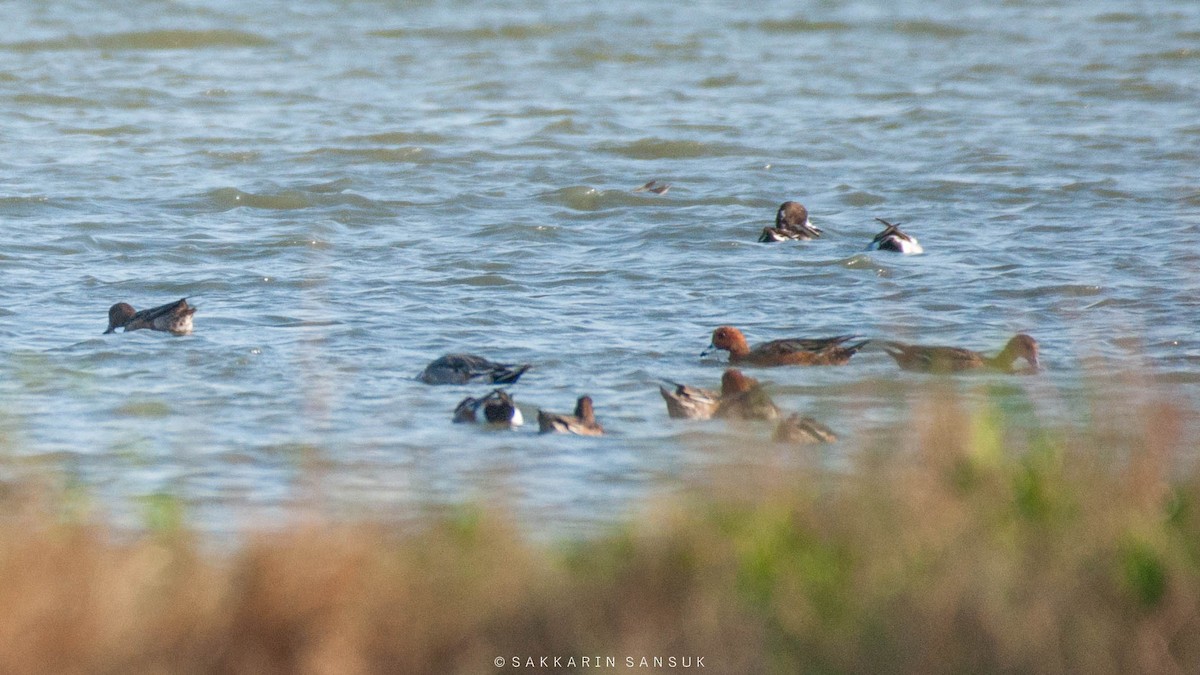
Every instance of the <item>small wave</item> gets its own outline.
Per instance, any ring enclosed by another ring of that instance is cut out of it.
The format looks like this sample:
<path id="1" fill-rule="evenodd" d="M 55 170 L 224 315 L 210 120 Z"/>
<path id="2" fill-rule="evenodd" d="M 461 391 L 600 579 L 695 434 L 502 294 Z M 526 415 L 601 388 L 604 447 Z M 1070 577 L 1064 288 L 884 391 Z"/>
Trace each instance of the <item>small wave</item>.
<path id="1" fill-rule="evenodd" d="M 1089 297 L 1099 295 L 1104 292 L 1103 287 L 1096 285 L 1061 284 L 1019 289 L 996 289 L 995 294 L 999 296 L 1022 299 L 1026 298 L 1041 299 L 1049 297 Z"/>
<path id="2" fill-rule="evenodd" d="M 882 265 L 870 255 L 863 253 L 859 253 L 844 259 L 835 261 L 826 264 L 837 265 L 852 270 L 864 270 L 872 272 L 881 277 L 888 277 L 892 275 L 892 270 L 886 266 Z"/>
<path id="3" fill-rule="evenodd" d="M 241 207 L 269 210 L 294 210 L 318 207 L 349 205 L 367 208 L 379 208 L 379 204 L 371 199 L 350 192 L 329 193 L 307 190 L 282 190 L 278 192 L 257 194 L 229 187 L 216 189 L 205 193 L 204 198 L 216 211 L 225 211 Z"/>
<path id="4" fill-rule="evenodd" d="M 46 94 L 20 94 L 12 98 L 13 101 L 24 106 L 36 106 L 41 105 L 66 107 L 71 108 L 90 109 L 97 106 L 97 101 L 80 97 Z"/>
<path id="5" fill-rule="evenodd" d="M 678 159 L 748 155 L 757 154 L 752 150 L 738 145 L 690 140 L 674 140 L 649 137 L 626 143 L 604 143 L 597 146 L 597 150 L 635 159 Z"/>
<path id="6" fill-rule="evenodd" d="M 427 28 L 411 29 L 405 28 L 370 31 L 368 35 L 385 38 L 402 38 L 419 37 L 471 42 L 482 40 L 507 40 L 520 41 L 550 36 L 571 30 L 572 26 L 565 24 L 534 23 L 530 24 L 509 24 L 494 26 L 485 26 L 469 28 Z"/>
<path id="7" fill-rule="evenodd" d="M 839 186 L 839 189 L 847 190 L 838 197 L 842 202 L 848 206 L 859 207 L 873 206 L 885 203 L 887 201 L 883 196 L 868 192 L 851 188 L 848 186 Z"/>
<path id="8" fill-rule="evenodd" d="M 584 64 L 605 63 L 638 64 L 653 63 L 659 58 L 654 55 L 630 51 L 615 45 L 596 44 L 596 45 L 581 46 L 566 50 L 565 55 L 569 58 Z"/>
<path id="9" fill-rule="evenodd" d="M 540 198 L 545 202 L 561 205 L 576 211 L 596 211 L 618 207 L 660 203 L 665 197 L 646 193 L 635 193 L 626 189 L 603 190 L 588 186 L 571 186 L 540 194 Z"/>
<path id="10" fill-rule="evenodd" d="M 142 401 L 128 401 L 118 406 L 113 411 L 117 416 L 148 418 L 160 418 L 169 417 L 172 413 L 172 408 L 166 403 L 161 401 L 146 400 Z"/>
<path id="11" fill-rule="evenodd" d="M 1143 55 L 1142 60 L 1150 62 L 1167 61 L 1185 61 L 1200 60 L 1200 49 L 1186 48 L 1177 48 L 1172 50 Z M 1196 37 L 1200 40 L 1200 35 Z"/>
<path id="12" fill-rule="evenodd" d="M 1083 90 L 1082 94 L 1089 98 L 1106 99 L 1118 101 L 1130 101 L 1143 102 L 1147 101 L 1168 102 L 1190 102 L 1192 98 L 1191 90 L 1165 82 L 1153 82 L 1141 77 L 1131 77 L 1122 79 L 1115 83 L 1089 87 Z"/>
<path id="13" fill-rule="evenodd" d="M 743 79 L 738 73 L 730 73 L 725 75 L 712 76 L 706 77 L 699 82 L 700 88 L 711 89 L 722 88 L 748 84 L 751 82 Z"/>
<path id="14" fill-rule="evenodd" d="M 960 26 L 926 20 L 911 20 L 909 21 L 899 21 L 892 25 L 897 32 L 906 35 L 945 38 L 958 38 L 970 35 L 973 31 Z"/>
<path id="15" fill-rule="evenodd" d="M 261 157 L 263 153 L 256 151 L 225 151 L 203 150 L 201 154 L 212 158 L 230 162 L 241 163 L 253 162 L 258 161 Z"/>
<path id="16" fill-rule="evenodd" d="M 402 146 L 418 144 L 423 145 L 436 145 L 449 143 L 450 139 L 446 136 L 434 133 L 422 132 L 391 131 L 364 135 L 349 136 L 342 139 L 348 142 L 359 142 L 383 145 L 391 145 Z"/>
<path id="17" fill-rule="evenodd" d="M 62 129 L 62 133 L 70 135 L 92 135 L 102 137 L 137 135 L 145 134 L 147 130 L 144 128 L 132 125 L 120 125 L 116 126 L 100 128 L 86 128 L 82 127 L 76 128 L 66 128 Z"/>
<path id="18" fill-rule="evenodd" d="M 498 274 L 482 274 L 462 278 L 449 282 L 439 280 L 439 283 L 448 283 L 452 285 L 463 285 L 475 287 L 500 288 L 513 287 L 519 286 L 514 282 L 505 276 Z"/>
<path id="19" fill-rule="evenodd" d="M 1143 16 L 1131 13 L 1117 12 L 1110 12 L 1093 17 L 1096 23 L 1139 23 L 1143 21 Z"/>
<path id="20" fill-rule="evenodd" d="M 814 21 L 798 17 L 797 18 L 759 21 L 755 24 L 743 24 L 739 27 L 753 27 L 763 32 L 784 34 L 797 33 L 824 32 L 845 31 L 850 29 L 851 25 L 843 22 L 833 21 Z"/>
<path id="21" fill-rule="evenodd" d="M 1 45 L 5 49 L 16 51 L 52 51 L 102 49 L 111 50 L 160 50 L 199 49 L 229 47 L 259 47 L 271 45 L 272 41 L 256 34 L 233 30 L 184 30 L 180 29 L 117 33 L 97 36 L 71 36 L 46 40 L 17 42 Z"/>
<path id="22" fill-rule="evenodd" d="M 430 159 L 430 155 L 424 148 L 408 146 L 406 147 L 384 148 L 358 148 L 328 147 L 316 149 L 303 154 L 308 156 L 325 157 L 333 156 L 340 157 L 346 157 L 365 162 L 402 163 L 427 163 Z"/>

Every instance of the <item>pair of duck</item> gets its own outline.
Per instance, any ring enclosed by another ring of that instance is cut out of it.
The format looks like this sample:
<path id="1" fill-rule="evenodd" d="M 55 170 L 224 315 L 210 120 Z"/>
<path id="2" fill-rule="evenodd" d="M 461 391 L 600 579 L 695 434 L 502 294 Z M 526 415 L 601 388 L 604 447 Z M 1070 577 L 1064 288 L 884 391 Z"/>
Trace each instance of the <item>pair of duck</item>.
<path id="1" fill-rule="evenodd" d="M 819 238 L 823 233 L 820 228 L 812 224 L 807 209 L 800 202 L 786 201 L 778 208 L 774 227 L 764 227 L 758 241 L 766 243 L 793 240 L 811 240 Z M 880 218 L 875 218 L 885 225 L 885 229 L 874 237 L 868 246 L 867 250 L 891 251 L 906 254 L 916 254 L 923 253 L 923 249 L 916 238 L 900 230 L 897 223 L 891 223 Z"/>
<path id="2" fill-rule="evenodd" d="M 846 344 L 856 336 L 844 335 L 826 338 L 792 338 L 769 341 L 751 348 L 742 332 L 733 326 L 721 326 L 714 330 L 710 346 L 701 353 L 702 357 L 718 350 L 729 351 L 729 363 L 759 366 L 809 365 L 843 365 L 872 339 Z M 991 357 L 979 352 L 958 347 L 910 344 L 896 341 L 878 341 L 886 352 L 904 370 L 941 373 L 958 372 L 977 369 L 987 369 L 1010 373 L 1015 372 L 1014 363 L 1023 357 L 1033 371 L 1039 367 L 1039 346 L 1034 338 L 1024 333 L 1015 335 L 996 356 Z"/>
<path id="3" fill-rule="evenodd" d="M 468 354 L 449 354 L 434 360 L 419 374 L 417 379 L 428 384 L 467 384 L 476 381 L 493 384 L 514 384 L 530 368 L 531 364 L 516 365 L 493 362 L 485 358 Z M 490 424 L 511 427 L 523 425 L 523 416 L 508 392 L 498 388 L 481 398 L 466 397 L 456 407 L 453 418 L 454 422 L 476 423 L 478 412 L 482 409 L 485 421 Z M 603 427 L 596 421 L 592 399 L 587 395 L 577 398 L 574 414 L 570 415 L 538 410 L 539 433 L 569 433 L 588 436 L 604 435 Z"/>
<path id="4" fill-rule="evenodd" d="M 524 423 L 523 415 L 508 392 L 502 389 L 496 389 L 482 398 L 466 397 L 455 408 L 453 419 L 454 423 L 477 423 L 478 410 L 482 409 L 485 423 L 492 426 L 510 428 L 520 426 Z M 541 409 L 538 410 L 539 433 L 567 433 L 586 436 L 599 436 L 604 434 L 603 427 L 596 421 L 592 399 L 588 396 L 582 396 L 578 400 L 573 414 L 569 415 L 549 412 Z"/>
<path id="5" fill-rule="evenodd" d="M 730 368 L 723 373 L 720 392 L 667 381 L 674 389 L 659 385 L 660 393 L 666 403 L 669 416 L 676 419 L 706 420 L 716 418 L 747 420 L 779 420 L 773 435 L 775 441 L 806 444 L 811 443 L 828 443 L 837 440 L 836 433 L 813 418 L 794 413 L 781 419 L 782 413 L 755 379 L 745 375 L 738 369 Z"/>

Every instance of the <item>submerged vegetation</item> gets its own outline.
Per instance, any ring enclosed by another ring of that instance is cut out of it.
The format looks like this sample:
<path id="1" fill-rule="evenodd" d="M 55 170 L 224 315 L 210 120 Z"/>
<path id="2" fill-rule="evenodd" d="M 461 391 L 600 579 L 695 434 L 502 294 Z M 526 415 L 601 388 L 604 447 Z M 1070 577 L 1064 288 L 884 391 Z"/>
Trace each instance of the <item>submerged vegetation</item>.
<path id="1" fill-rule="evenodd" d="M 1193 411 L 1159 400 L 1089 411 L 1077 428 L 1046 429 L 1011 411 L 937 391 L 914 407 L 911 427 L 845 450 L 848 463 L 827 467 L 806 445 L 785 468 L 751 460 L 758 448 L 737 448 L 721 471 L 647 507 L 643 518 L 598 538 L 564 543 L 532 543 L 501 511 L 472 506 L 413 526 L 330 522 L 248 533 L 228 550 L 208 544 L 187 530 L 186 517 L 163 517 L 146 533 L 117 532 L 87 518 L 65 517 L 72 502 L 26 482 L 6 486 L 0 507 L 0 671 L 439 673 L 590 670 L 652 672 L 703 666 L 708 672 L 1197 672 L 1200 668 L 1200 469 L 1195 462 Z"/>

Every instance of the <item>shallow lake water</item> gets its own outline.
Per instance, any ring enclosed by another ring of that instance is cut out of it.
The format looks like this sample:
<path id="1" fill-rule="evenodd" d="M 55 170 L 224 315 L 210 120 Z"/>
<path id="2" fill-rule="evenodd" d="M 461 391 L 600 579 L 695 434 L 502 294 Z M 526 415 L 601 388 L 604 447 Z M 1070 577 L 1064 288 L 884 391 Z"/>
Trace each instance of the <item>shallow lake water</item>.
<path id="1" fill-rule="evenodd" d="M 765 2 L 742 8 L 714 1 L 682 6 L 626 2 L 202 2 L 126 2 L 119 13 L 94 3 L 17 3 L 0 46 L 0 110 L 4 119 L 0 193 L 0 445 L 13 463 L 59 468 L 124 522 L 137 525 L 144 500 L 161 493 L 178 497 L 199 527 L 217 532 L 270 522 L 315 493 L 349 515 L 403 514 L 462 500 L 505 500 L 538 532 L 585 532 L 638 510 L 646 494 L 712 462 L 712 448 L 760 445 L 770 429 L 670 421 L 657 391 L 658 377 L 715 387 L 723 364 L 698 357 L 716 325 L 739 325 L 752 341 L 845 333 L 997 350 L 1017 330 L 1038 338 L 1046 371 L 1034 377 L 985 376 L 962 382 L 963 390 L 987 389 L 1013 409 L 1032 404 L 1044 423 L 1076 423 L 1078 408 L 1126 370 L 1138 372 L 1132 395 L 1168 395 L 1195 410 L 1200 376 L 1200 3 L 1178 0 L 1138 5 L 1119 2 Z M 844 368 L 753 369 L 782 407 L 819 416 L 845 439 L 822 452 L 833 462 L 865 437 L 902 425 L 925 376 L 900 372 L 886 355 L 869 347 Z M 595 439 L 537 436 L 535 424 L 502 434 L 449 423 L 454 404 L 486 387 L 430 387 L 412 379 L 430 359 L 456 350 L 535 366 L 512 391 L 531 422 L 538 407 L 566 412 L 586 392 L 611 435 Z M 195 335 L 178 338 L 146 331 L 103 336 L 107 307 L 122 299 L 142 308 L 188 296 L 198 307 Z M 804 202 L 826 237 L 814 242 L 761 245 L 754 239 L 788 198 Z M 918 257 L 865 251 L 880 218 L 901 222 L 927 250 Z M 653 178 L 672 185 L 664 195 L 632 190 Z"/>

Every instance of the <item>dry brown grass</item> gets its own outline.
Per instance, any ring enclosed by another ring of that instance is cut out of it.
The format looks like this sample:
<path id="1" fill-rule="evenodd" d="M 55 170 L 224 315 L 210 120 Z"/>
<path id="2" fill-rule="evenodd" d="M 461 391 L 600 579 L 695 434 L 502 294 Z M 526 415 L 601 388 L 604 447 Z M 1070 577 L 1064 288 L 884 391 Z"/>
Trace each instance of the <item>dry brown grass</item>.
<path id="1" fill-rule="evenodd" d="M 503 515 L 473 508 L 405 530 L 381 525 L 312 525 L 248 536 L 233 551 L 215 552 L 181 530 L 136 535 L 59 521 L 54 498 L 30 498 L 31 486 L 10 486 L 4 496 L 0 526 L 0 672 L 495 673 L 519 670 L 493 667 L 494 657 L 613 656 L 704 656 L 707 672 L 992 672 L 1200 672 L 1200 475 L 1184 433 L 1192 414 L 1160 401 L 1094 416 L 1101 421 L 1078 429 L 1047 430 L 1011 423 L 995 409 L 939 394 L 916 406 L 914 428 L 856 449 L 852 469 L 728 470 L 679 497 L 657 504 L 641 522 L 592 541 L 553 545 L 530 545 Z"/>

